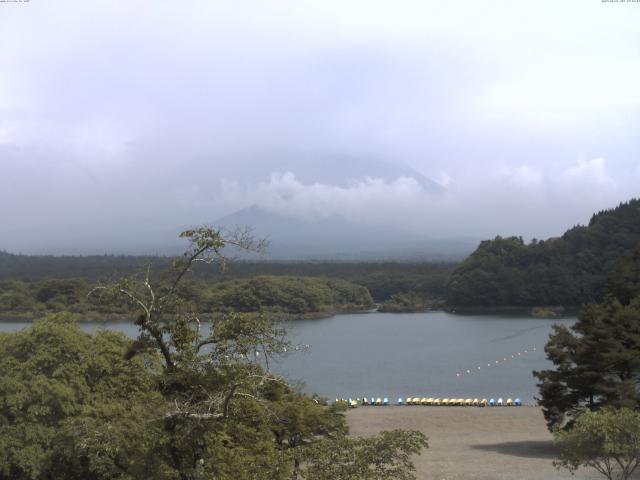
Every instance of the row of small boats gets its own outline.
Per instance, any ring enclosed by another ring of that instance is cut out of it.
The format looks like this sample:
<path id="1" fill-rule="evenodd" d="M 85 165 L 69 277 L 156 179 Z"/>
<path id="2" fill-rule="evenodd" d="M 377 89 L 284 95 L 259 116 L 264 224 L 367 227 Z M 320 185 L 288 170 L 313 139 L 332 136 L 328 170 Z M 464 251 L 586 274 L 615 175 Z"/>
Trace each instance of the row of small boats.
<path id="1" fill-rule="evenodd" d="M 404 400 L 402 397 L 397 400 L 396 405 L 415 405 L 438 406 L 468 406 L 483 407 L 506 406 L 521 406 L 522 402 L 520 398 L 507 398 L 506 400 L 502 398 L 492 398 L 488 399 L 484 398 L 456 398 L 408 397 Z M 348 407 L 353 408 L 360 406 L 388 406 L 390 403 L 388 398 L 363 397 L 363 398 L 336 399 L 336 403 L 341 402 L 346 403 Z"/>

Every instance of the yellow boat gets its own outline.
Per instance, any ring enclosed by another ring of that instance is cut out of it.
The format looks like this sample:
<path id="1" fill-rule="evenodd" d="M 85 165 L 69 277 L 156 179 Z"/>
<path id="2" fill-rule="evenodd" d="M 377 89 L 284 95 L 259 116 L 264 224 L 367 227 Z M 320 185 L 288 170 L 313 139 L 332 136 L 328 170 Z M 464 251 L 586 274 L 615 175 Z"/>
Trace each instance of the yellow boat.
<path id="1" fill-rule="evenodd" d="M 439 398 L 435 398 L 433 402 L 434 405 L 441 405 L 441 399 Z"/>
<path id="2" fill-rule="evenodd" d="M 433 405 L 434 401 L 435 400 L 431 397 L 430 397 L 428 398 L 427 399 L 427 405 Z"/>

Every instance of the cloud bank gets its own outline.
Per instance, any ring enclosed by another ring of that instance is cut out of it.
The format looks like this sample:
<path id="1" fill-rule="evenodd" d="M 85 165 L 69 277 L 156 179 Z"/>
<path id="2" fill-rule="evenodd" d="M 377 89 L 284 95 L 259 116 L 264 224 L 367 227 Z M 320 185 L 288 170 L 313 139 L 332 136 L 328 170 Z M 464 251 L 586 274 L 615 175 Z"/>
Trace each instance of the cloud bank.
<path id="1" fill-rule="evenodd" d="M 328 184 L 300 182 L 292 172 L 273 174 L 269 180 L 261 183 L 256 187 L 246 188 L 235 182 L 224 182 L 221 196 L 237 208 L 250 202 L 279 215 L 310 219 L 337 216 L 353 221 L 389 227 L 435 237 L 467 236 L 522 235 L 530 238 L 557 235 L 578 222 L 585 223 L 593 212 L 616 205 L 621 191 L 618 184 L 609 176 L 604 158 L 580 160 L 573 165 L 555 172 L 542 172 L 528 165 L 511 168 L 504 166 L 493 175 L 476 182 L 472 175 L 458 180 L 448 176 L 448 188 L 442 192 L 434 192 L 424 188 L 415 178 L 401 177 L 391 180 L 370 177 L 342 186 Z M 634 175 L 632 179 L 627 179 L 626 189 L 630 197 L 633 193 L 633 185 L 640 177 Z"/>
<path id="2" fill-rule="evenodd" d="M 195 0 L 189 3 L 57 0 L 0 6 L 0 70 L 0 249 L 29 252 L 118 251 L 172 236 L 180 226 L 208 222 L 254 203 L 276 212 L 308 218 L 339 215 L 352 220 L 440 236 L 492 236 L 498 233 L 540 237 L 558 234 L 575 223 L 587 221 L 591 213 L 638 195 L 640 139 L 640 63 L 638 57 L 640 10 L 634 6 L 572 0 L 541 0 L 524 4 L 504 0 L 444 2 L 409 0 L 395 2 L 294 0 L 222 2 Z M 444 189 L 435 188 L 427 179 L 436 180 Z"/>

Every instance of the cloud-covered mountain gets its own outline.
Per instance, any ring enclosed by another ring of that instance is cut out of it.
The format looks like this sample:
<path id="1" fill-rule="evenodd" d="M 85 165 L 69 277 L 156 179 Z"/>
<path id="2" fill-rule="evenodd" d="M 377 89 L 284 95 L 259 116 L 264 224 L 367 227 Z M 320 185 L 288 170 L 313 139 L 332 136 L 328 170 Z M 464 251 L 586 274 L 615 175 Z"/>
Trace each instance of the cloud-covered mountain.
<path id="1" fill-rule="evenodd" d="M 470 253 L 477 245 L 477 240 L 456 238 L 446 239 L 435 239 L 394 228 L 352 221 L 336 215 L 312 219 L 298 218 L 270 212 L 258 206 L 254 205 L 217 220 L 214 224 L 231 230 L 236 227 L 251 226 L 256 237 L 268 237 L 270 241 L 269 253 L 263 258 L 279 260 L 286 259 L 322 260 L 326 259 L 349 260 L 448 260 L 459 259 Z"/>
<path id="2" fill-rule="evenodd" d="M 2 8 L 0 27 L 0 59 L 0 249 L 29 253 L 144 253 L 175 244 L 176 226 L 201 224 L 255 204 L 280 215 L 315 221 L 334 217 L 428 237 L 556 236 L 574 224 L 587 222 L 592 213 L 637 195 L 640 179 L 639 146 L 640 103 L 637 18 L 626 9 L 583 0 L 530 2 L 456 2 L 278 1 L 219 2 L 192 0 L 188 9 L 178 2 L 88 2 L 58 0 L 38 3 L 37 8 Z"/>
<path id="3" fill-rule="evenodd" d="M 358 156 L 320 150 L 281 151 L 236 154 L 233 161 L 226 165 L 221 172 L 230 180 L 247 183 L 258 183 L 266 181 L 275 174 L 283 174 L 289 172 L 299 181 L 304 184 L 314 184 L 331 185 L 339 187 L 348 187 L 355 182 L 376 179 L 390 183 L 400 178 L 413 178 L 421 188 L 430 193 L 443 193 L 443 186 L 400 160 L 390 161 L 368 155 Z"/>

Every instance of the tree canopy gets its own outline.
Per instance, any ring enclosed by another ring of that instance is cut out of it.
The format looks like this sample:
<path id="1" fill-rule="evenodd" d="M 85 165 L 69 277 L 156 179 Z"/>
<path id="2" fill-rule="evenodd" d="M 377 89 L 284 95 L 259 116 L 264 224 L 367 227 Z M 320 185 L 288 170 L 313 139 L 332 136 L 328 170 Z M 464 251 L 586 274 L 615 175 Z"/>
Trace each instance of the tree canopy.
<path id="1" fill-rule="evenodd" d="M 552 305 L 579 306 L 594 301 L 602 301 L 612 284 L 616 283 L 622 288 L 638 288 L 619 280 L 628 269 L 629 260 L 640 256 L 637 250 L 640 244 L 640 200 L 634 199 L 610 210 L 602 211 L 592 216 L 588 226 L 576 226 L 560 237 L 546 240 L 533 240 L 527 245 L 521 237 L 496 238 L 482 242 L 479 246 L 452 274 L 447 284 L 447 301 L 454 306 L 528 306 Z"/>
<path id="2" fill-rule="evenodd" d="M 159 358 L 152 352 L 127 361 L 125 354 L 131 340 L 118 333 L 102 331 L 92 335 L 82 332 L 69 314 L 59 314 L 40 320 L 26 331 L 0 334 L 0 479 L 64 478 L 107 478 L 109 473 L 120 479 L 118 464 L 132 473 L 157 470 L 145 456 L 136 458 L 142 444 L 147 443 L 147 452 L 159 447 L 154 436 L 158 420 L 152 417 L 159 415 L 162 396 L 155 389 L 155 377 L 160 371 Z M 101 470 L 105 476 L 84 476 L 84 471 Z M 111 462 L 111 468 L 105 471 L 104 462 Z M 91 452 L 93 448 L 107 449 L 102 452 Z M 134 418 L 136 425 L 129 423 Z"/>
<path id="3" fill-rule="evenodd" d="M 308 277 L 274 276 L 259 276 L 248 279 L 232 279 L 215 282 L 201 278 L 185 278 L 177 287 L 182 298 L 195 305 L 200 313 L 214 313 L 240 311 L 247 312 L 284 313 L 292 316 L 317 313 L 326 314 L 373 308 L 374 303 L 366 287 L 339 279 Z M 0 314 L 35 315 L 67 311 L 88 314 L 97 317 L 112 314 L 124 314 L 131 313 L 129 306 L 122 298 L 114 297 L 108 303 L 96 296 L 87 297 L 87 293 L 95 286 L 84 279 L 70 278 L 54 278 L 33 282 L 25 282 L 14 280 L 0 280 Z"/>
<path id="4" fill-rule="evenodd" d="M 290 348 L 284 328 L 270 316 L 231 312 L 204 322 L 192 297 L 184 294 L 183 283 L 197 262 L 225 262 L 224 250 L 229 244 L 248 249 L 260 247 L 245 235 L 226 237 L 219 231 L 205 227 L 184 232 L 191 245 L 184 256 L 175 259 L 170 270 L 157 272 L 150 266 L 140 274 L 97 287 L 90 293 L 106 300 L 119 299 L 137 310 L 138 339 L 133 340 L 111 332 L 83 333 L 67 314 L 48 317 L 25 331 L 0 334 L 0 480 L 49 480 L 156 479 L 160 480 L 233 479 L 325 479 L 414 478 L 411 457 L 428 445 L 422 433 L 395 431 L 364 439 L 349 438 L 342 407 L 311 398 L 269 371 L 269 359 Z"/>
<path id="5" fill-rule="evenodd" d="M 556 427 L 572 421 L 587 410 L 596 410 L 606 405 L 635 408 L 640 404 L 640 395 L 637 390 L 637 382 L 640 375 L 640 297 L 636 297 L 627 306 L 611 296 L 601 304 L 592 304 L 582 311 L 575 325 L 569 329 L 563 326 L 555 326 L 549 341 L 545 347 L 548 359 L 552 361 L 555 368 L 534 373 L 538 378 L 541 397 L 539 401 L 549 426 Z"/>
<path id="6" fill-rule="evenodd" d="M 579 467 L 586 467 L 595 469 L 609 480 L 626 480 L 632 476 L 640 463 L 640 413 L 626 408 L 618 409 L 609 408 L 596 412 L 587 412 L 577 419 L 571 430 L 567 431 L 560 430 L 555 433 L 554 438 L 556 444 L 560 450 L 560 460 L 555 462 L 557 467 L 567 469 L 574 473 Z"/>

